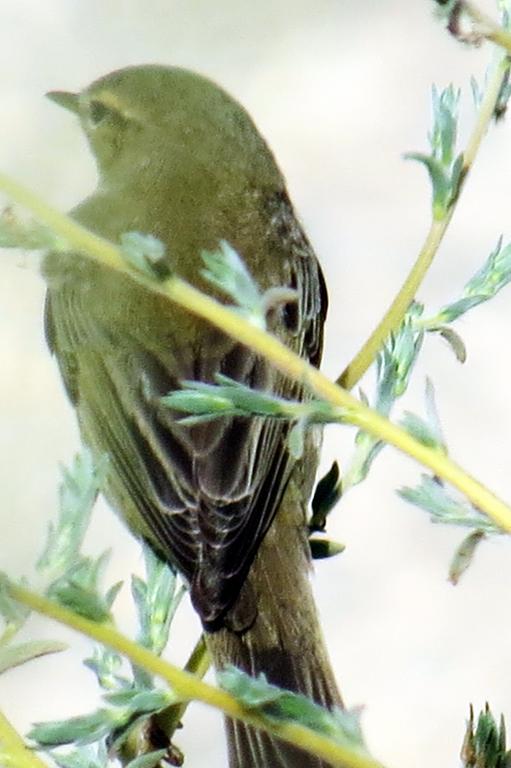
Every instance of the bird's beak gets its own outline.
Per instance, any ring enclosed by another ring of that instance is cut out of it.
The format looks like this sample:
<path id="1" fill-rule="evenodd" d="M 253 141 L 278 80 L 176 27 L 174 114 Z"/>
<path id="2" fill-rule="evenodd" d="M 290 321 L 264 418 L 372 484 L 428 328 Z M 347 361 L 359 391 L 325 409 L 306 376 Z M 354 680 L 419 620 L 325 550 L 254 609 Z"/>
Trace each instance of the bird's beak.
<path id="1" fill-rule="evenodd" d="M 48 98 L 60 106 L 76 114 L 79 114 L 79 94 L 63 91 L 50 91 L 45 94 Z"/>

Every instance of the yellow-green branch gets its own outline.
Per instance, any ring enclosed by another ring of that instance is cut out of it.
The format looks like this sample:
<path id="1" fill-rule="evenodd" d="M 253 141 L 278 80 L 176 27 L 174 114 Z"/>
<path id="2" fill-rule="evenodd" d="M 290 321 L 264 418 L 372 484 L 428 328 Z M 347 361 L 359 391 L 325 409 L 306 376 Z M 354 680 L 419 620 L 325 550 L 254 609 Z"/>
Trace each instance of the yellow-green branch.
<path id="1" fill-rule="evenodd" d="M 211 662 L 204 635 L 201 634 L 185 666 L 185 671 L 201 679 L 205 676 L 210 666 Z M 158 713 L 155 717 L 156 723 L 170 739 L 177 728 L 183 717 L 187 708 L 187 702 L 181 702 L 181 703 L 170 706 Z"/>
<path id="2" fill-rule="evenodd" d="M 47 225 L 71 247 L 111 268 L 121 271 L 150 290 L 165 296 L 182 307 L 206 320 L 261 355 L 287 376 L 305 384 L 319 397 L 342 409 L 343 420 L 364 430 L 414 458 L 437 475 L 457 488 L 479 509 L 484 512 L 506 531 L 511 532 L 511 508 L 441 452 L 423 445 L 406 432 L 363 404 L 289 349 L 275 337 L 256 327 L 229 308 L 174 275 L 161 282 L 156 282 L 135 271 L 123 257 L 121 251 L 113 244 L 95 235 L 52 208 L 15 182 L 0 174 L 0 187 L 19 203 L 29 209 L 39 221 Z"/>
<path id="3" fill-rule="evenodd" d="M 448 219 L 433 220 L 425 241 L 413 267 L 388 309 L 369 337 L 338 378 L 337 383 L 345 389 L 350 390 L 355 386 L 373 363 L 382 346 L 391 333 L 398 329 L 426 274 L 437 252 L 438 248 L 447 228 Z"/>
<path id="4" fill-rule="evenodd" d="M 462 9 L 476 25 L 476 33 L 482 37 L 504 49 L 511 54 L 511 34 L 487 15 L 479 10 L 472 2 L 462 2 Z"/>
<path id="5" fill-rule="evenodd" d="M 465 494 L 475 506 L 487 513 L 504 530 L 511 532 L 511 509 L 483 485 L 466 473 L 443 453 L 420 443 L 407 432 L 360 402 L 290 350 L 276 338 L 240 319 L 239 315 L 175 277 L 167 285 L 169 296 L 180 305 L 208 320 L 227 333 L 258 352 L 289 377 L 305 383 L 319 397 L 342 409 L 344 421 L 359 427 L 411 456 Z"/>
<path id="6" fill-rule="evenodd" d="M 22 738 L 0 710 L 0 765 L 3 768 L 48 768 L 47 764 L 41 760 L 37 754 L 27 746 Z"/>
<path id="7" fill-rule="evenodd" d="M 180 726 L 190 701 L 181 701 L 168 706 L 151 717 L 151 723 L 155 725 L 157 734 L 163 733 L 171 744 L 175 733 Z M 138 726 L 131 730 L 126 741 L 123 746 L 121 760 L 124 766 L 140 754 L 140 744 L 145 742 L 144 750 L 150 751 L 160 748 L 161 744 L 158 737 L 157 743 L 152 743 L 151 736 L 154 730 L 151 726 L 147 728 L 147 722 L 140 722 Z M 211 665 L 210 656 L 206 644 L 204 634 L 201 634 L 190 655 L 183 670 L 202 680 Z"/>
<path id="8" fill-rule="evenodd" d="M 316 755 L 330 764 L 339 768 L 383 768 L 382 764 L 367 755 L 336 743 L 329 738 L 300 725 L 292 723 L 273 723 L 245 708 L 229 693 L 202 681 L 197 677 L 169 663 L 122 635 L 111 626 L 93 622 L 77 615 L 57 604 L 20 586 L 6 582 L 6 587 L 11 597 L 35 611 L 53 619 L 115 650 L 128 658 L 134 663 L 167 682 L 176 696 L 187 701 L 196 700 L 221 711 L 227 716 L 244 721 L 248 724 L 266 731 L 281 739 Z M 26 764 L 21 768 L 43 768 L 41 764 Z M 13 740 L 12 746 L 17 747 Z"/>
<path id="9" fill-rule="evenodd" d="M 408 308 L 413 300 L 429 269 L 448 227 L 455 209 L 456 200 L 449 208 L 442 219 L 433 219 L 422 248 L 410 272 L 387 311 L 371 334 L 337 380 L 342 387 L 349 390 L 353 388 L 372 364 L 383 344 L 390 334 L 398 329 Z M 497 63 L 480 106 L 475 124 L 463 153 L 463 166 L 458 196 L 465 182 L 467 175 L 473 164 L 483 137 L 492 119 L 506 72 L 510 66 L 507 57 L 502 57 Z"/>

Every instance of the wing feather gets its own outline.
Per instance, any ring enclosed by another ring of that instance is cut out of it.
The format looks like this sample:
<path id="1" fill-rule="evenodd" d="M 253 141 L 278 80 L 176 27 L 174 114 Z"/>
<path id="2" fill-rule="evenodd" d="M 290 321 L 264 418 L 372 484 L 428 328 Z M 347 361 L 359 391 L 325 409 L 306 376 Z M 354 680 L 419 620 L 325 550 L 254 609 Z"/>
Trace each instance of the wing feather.
<path id="1" fill-rule="evenodd" d="M 217 629 L 239 593 L 261 541 L 275 515 L 293 467 L 286 445 L 289 424 L 259 417 L 221 417 L 209 423 L 191 427 L 180 424 L 178 415 L 163 405 L 160 398 L 180 385 L 179 380 L 191 378 L 212 383 L 220 372 L 246 384 L 287 397 L 305 397 L 301 386 L 291 383 L 250 350 L 224 337 L 219 351 L 212 330 L 196 349 L 169 332 L 148 347 L 146 325 L 122 326 L 122 340 L 100 308 L 106 296 L 94 293 L 93 281 L 62 280 L 61 267 L 52 268 L 50 259 L 46 266 L 49 289 L 46 311 L 46 328 L 50 346 L 57 354 L 66 388 L 77 409 L 85 440 L 98 452 L 109 454 L 112 465 L 107 494 L 134 530 L 150 540 L 160 553 L 176 565 L 191 585 L 192 598 L 206 628 Z M 293 349 L 317 365 L 321 356 L 323 322 L 326 311 L 326 293 L 320 268 L 283 192 L 268 200 L 268 247 L 282 263 L 282 281 L 298 290 L 297 306 L 280 311 L 273 330 Z M 112 307 L 124 299 L 111 295 Z"/>

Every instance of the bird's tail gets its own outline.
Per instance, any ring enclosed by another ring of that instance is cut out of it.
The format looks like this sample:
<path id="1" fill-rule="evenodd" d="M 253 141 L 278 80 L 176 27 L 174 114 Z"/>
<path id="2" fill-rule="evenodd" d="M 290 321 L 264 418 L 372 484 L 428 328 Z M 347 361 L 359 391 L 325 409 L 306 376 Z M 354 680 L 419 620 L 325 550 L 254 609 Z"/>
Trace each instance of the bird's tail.
<path id="1" fill-rule="evenodd" d="M 270 683 L 298 692 L 329 708 L 343 704 L 330 666 L 317 616 L 309 579 L 310 561 L 303 523 L 297 519 L 300 503 L 289 506 L 289 493 L 262 545 L 237 603 L 227 620 L 230 626 L 208 636 L 208 646 L 217 670 L 231 664 L 254 676 L 263 672 Z M 327 764 L 317 757 L 295 748 L 268 734 L 238 721 L 226 720 L 226 726 L 230 768 L 327 768 Z M 243 623 L 250 625 L 248 629 L 243 629 Z"/>

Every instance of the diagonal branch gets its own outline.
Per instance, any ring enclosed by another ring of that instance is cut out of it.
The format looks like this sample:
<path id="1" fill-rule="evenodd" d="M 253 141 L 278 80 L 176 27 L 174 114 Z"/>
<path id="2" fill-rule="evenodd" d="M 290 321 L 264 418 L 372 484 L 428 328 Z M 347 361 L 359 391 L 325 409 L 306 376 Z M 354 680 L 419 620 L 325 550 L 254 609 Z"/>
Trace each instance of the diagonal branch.
<path id="1" fill-rule="evenodd" d="M 467 143 L 463 156 L 463 162 L 457 196 L 443 218 L 438 219 L 434 217 L 422 248 L 414 265 L 389 308 L 364 344 L 339 377 L 336 382 L 350 391 L 358 382 L 372 364 L 386 339 L 399 328 L 407 310 L 417 293 L 436 255 L 452 217 L 461 191 L 478 152 L 482 140 L 492 119 L 509 66 L 508 58 L 504 56 L 498 60 L 479 109 L 476 122 Z"/>
<path id="2" fill-rule="evenodd" d="M 336 768 L 383 768 L 382 764 L 354 747 L 346 746 L 304 726 L 290 722 L 273 722 L 253 710 L 244 707 L 232 694 L 204 682 L 194 675 L 180 669 L 122 635 L 110 625 L 97 623 L 84 618 L 53 602 L 5 579 L 3 583 L 10 596 L 18 602 L 115 650 L 128 658 L 131 662 L 166 681 L 178 698 L 184 701 L 196 700 L 221 711 L 226 715 L 268 732 L 287 742 L 316 755 Z M 20 764 L 20 768 L 47 768 L 41 762 Z M 17 743 L 11 735 L 13 747 Z"/>
<path id="3" fill-rule="evenodd" d="M 292 351 L 276 337 L 253 325 L 237 312 L 198 290 L 185 281 L 174 275 L 158 281 L 135 269 L 126 261 L 121 250 L 113 244 L 89 231 L 48 205 L 34 194 L 4 175 L 0 173 L 0 187 L 17 202 L 29 209 L 40 222 L 46 225 L 65 242 L 59 246 L 79 251 L 82 255 L 127 275 L 150 291 L 162 295 L 187 310 L 208 321 L 227 334 L 251 348 L 269 361 L 279 370 L 290 378 L 303 383 L 319 398 L 338 408 L 337 419 L 360 428 L 377 438 L 392 445 L 430 469 L 432 473 L 459 489 L 474 505 L 489 516 L 505 531 L 511 532 L 511 508 L 438 449 L 423 445 L 408 433 L 362 403 Z"/>

